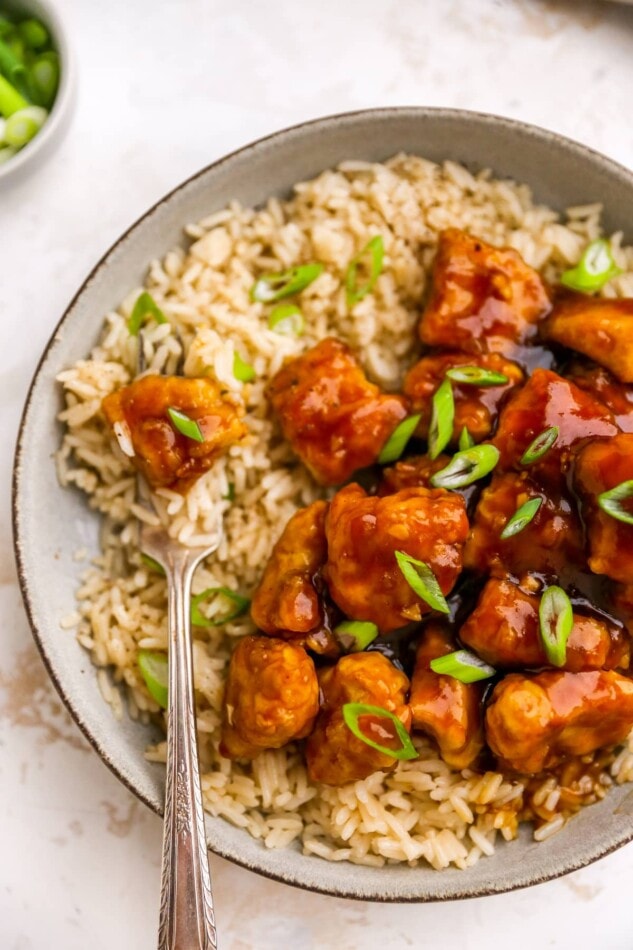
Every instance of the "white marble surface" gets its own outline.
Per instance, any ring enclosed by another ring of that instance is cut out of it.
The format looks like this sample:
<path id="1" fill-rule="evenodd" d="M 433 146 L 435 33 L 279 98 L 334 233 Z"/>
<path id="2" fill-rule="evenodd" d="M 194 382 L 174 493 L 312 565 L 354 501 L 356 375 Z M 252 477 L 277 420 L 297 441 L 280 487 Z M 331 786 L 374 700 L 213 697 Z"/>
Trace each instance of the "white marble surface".
<path id="1" fill-rule="evenodd" d="M 17 188 L 0 194 L 0 316 L 4 343 L 0 347 L 0 426 L 5 450 L 1 455 L 0 642 L 0 950 L 149 950 L 155 946 L 161 829 L 159 821 L 122 788 L 91 751 L 59 703 L 32 644 L 15 579 L 10 542 L 9 488 L 12 451 L 21 405 L 40 352 L 68 300 L 98 256 L 146 207 L 199 167 L 249 140 L 297 121 L 337 111 L 388 104 L 425 104 L 468 107 L 525 119 L 574 136 L 628 165 L 633 164 L 633 127 L 630 96 L 633 71 L 633 8 L 585 0 L 284 0 L 111 0 L 107 3 L 58 0 L 68 22 L 79 65 L 78 105 L 70 133 L 47 166 Z M 222 950 L 434 948 L 470 950 L 490 946 L 628 950 L 633 946 L 632 847 L 626 848 L 575 875 L 519 893 L 446 905 L 386 906 L 351 903 L 296 891 L 267 881 L 220 860 L 212 860 Z"/>

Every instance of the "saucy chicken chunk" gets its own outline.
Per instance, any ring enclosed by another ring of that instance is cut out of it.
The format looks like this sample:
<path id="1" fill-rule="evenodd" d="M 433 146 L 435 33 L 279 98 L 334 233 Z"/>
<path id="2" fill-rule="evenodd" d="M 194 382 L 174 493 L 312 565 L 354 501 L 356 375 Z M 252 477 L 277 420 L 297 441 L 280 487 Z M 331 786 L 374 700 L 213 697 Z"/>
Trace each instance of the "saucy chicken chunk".
<path id="1" fill-rule="evenodd" d="M 375 462 L 384 444 L 397 426 L 407 415 L 406 402 L 401 396 L 386 394 L 368 380 L 348 347 L 334 338 L 326 338 L 307 352 L 285 364 L 270 382 L 267 392 L 288 441 L 318 482 L 324 485 L 337 485 L 347 480 L 354 472 Z"/>
<path id="2" fill-rule="evenodd" d="M 381 496 L 392 494 L 405 488 L 419 487 L 430 488 L 432 476 L 447 466 L 450 461 L 450 456 L 442 454 L 432 461 L 428 455 L 420 456 L 411 456 L 397 462 L 393 466 L 385 467 L 382 471 L 382 477 L 376 492 Z"/>
<path id="3" fill-rule="evenodd" d="M 551 314 L 543 323 L 540 328 L 543 339 L 557 343 L 584 354 L 609 370 L 623 383 L 633 383 L 633 299 L 603 299 L 580 294 L 571 294 L 559 300 Z"/>
<path id="4" fill-rule="evenodd" d="M 625 482 L 633 480 L 633 434 L 620 434 L 614 438 L 590 443 L 579 451 L 574 465 L 574 485 L 583 502 L 583 515 L 586 523 L 590 553 L 588 563 L 594 573 L 607 575 L 616 581 L 631 582 L 633 578 L 633 525 L 618 520 L 599 507 L 597 496 Z M 633 516 L 633 504 L 630 498 L 621 502 L 625 512 Z"/>
<path id="5" fill-rule="evenodd" d="M 251 759 L 264 749 L 281 747 L 291 740 L 305 737 L 310 731 L 319 708 L 319 686 L 313 661 L 301 646 L 265 636 L 247 636 L 237 642 L 231 658 L 225 691 L 220 749 L 221 754 L 229 758 Z"/>
<path id="6" fill-rule="evenodd" d="M 562 485 L 571 460 L 572 452 L 584 439 L 607 438 L 616 434 L 617 430 L 612 415 L 606 407 L 569 381 L 549 370 L 536 369 L 524 387 L 512 396 L 501 412 L 497 433 L 492 441 L 500 451 L 499 469 L 515 468 L 522 471 L 521 458 L 534 439 L 550 427 L 558 427 L 558 435 L 552 447 L 540 458 L 529 465 L 530 475 L 539 482 L 548 482 L 554 485 Z"/>
<path id="7" fill-rule="evenodd" d="M 437 743 L 442 757 L 452 768 L 461 769 L 471 766 L 484 746 L 482 697 L 484 688 L 481 683 L 464 683 L 451 676 L 435 673 L 430 667 L 431 660 L 452 652 L 456 649 L 449 633 L 440 623 L 430 622 L 426 627 L 417 649 L 409 702 L 413 720 L 413 729 L 422 731 L 433 737 Z"/>
<path id="8" fill-rule="evenodd" d="M 532 677 L 510 674 L 495 687 L 485 718 L 487 742 L 502 764 L 520 773 L 532 774 L 556 766 L 568 756 L 584 756 L 601 747 L 623 742 L 633 726 L 633 681 L 613 671 L 595 671 L 576 673 L 561 671 L 546 671 Z"/>
<path id="9" fill-rule="evenodd" d="M 288 522 L 272 551 L 259 585 L 252 598 L 251 615 L 256 625 L 267 634 L 287 636 L 306 634 L 320 626 L 323 621 L 323 611 L 319 594 L 315 586 L 314 579 L 317 572 L 325 563 L 327 555 L 325 532 L 325 520 L 328 504 L 324 501 L 318 501 L 299 510 Z"/>
<path id="10" fill-rule="evenodd" d="M 615 423 L 622 432 L 633 432 L 633 385 L 628 385 L 621 383 L 610 373 L 606 369 L 592 364 L 582 363 L 576 359 L 566 371 L 566 377 L 572 380 L 575 385 L 589 393 L 602 403 L 612 412 Z"/>
<path id="11" fill-rule="evenodd" d="M 306 756 L 309 778 L 314 781 L 330 785 L 340 785 L 364 779 L 377 770 L 392 771 L 397 761 L 394 757 L 370 747 L 352 733 L 343 718 L 342 707 L 347 703 L 361 703 L 375 706 L 393 713 L 409 731 L 412 716 L 405 699 L 409 684 L 407 677 L 379 652 L 352 654 L 344 657 L 320 675 L 323 704 L 306 746 Z M 401 745 L 392 723 L 383 717 L 367 715 L 358 719 L 361 731 L 376 742 L 388 748 L 399 749 Z"/>
<path id="12" fill-rule="evenodd" d="M 518 575 L 528 572 L 559 574 L 571 566 L 580 564 L 584 557 L 584 546 L 582 529 L 575 504 L 561 488 L 544 490 L 535 484 L 526 472 L 508 472 L 494 475 L 490 485 L 484 489 L 479 500 L 464 551 L 464 566 L 478 572 L 488 571 L 498 576 L 510 573 Z M 534 517 L 520 532 L 505 539 L 501 539 L 501 533 L 516 511 L 525 503 L 538 498 L 542 502 Z"/>
<path id="13" fill-rule="evenodd" d="M 411 403 L 412 412 L 422 414 L 417 430 L 419 437 L 427 438 L 432 411 L 432 399 L 435 392 L 445 378 L 446 371 L 461 366 L 473 366 L 506 376 L 507 382 L 489 386 L 471 385 L 453 381 L 454 417 L 452 441 L 456 443 L 463 428 L 467 428 L 474 441 L 479 442 L 489 437 L 495 426 L 500 405 L 508 393 L 524 381 L 524 373 L 518 365 L 497 353 L 487 353 L 472 355 L 451 352 L 425 356 L 409 370 L 404 382 L 403 391 Z"/>
<path id="14" fill-rule="evenodd" d="M 496 248 L 455 228 L 441 233 L 433 273 L 432 293 L 420 323 L 420 338 L 428 345 L 457 349 L 473 353 L 488 351 L 509 352 L 514 344 L 521 344 L 535 337 L 537 322 L 549 312 L 551 304 L 547 292 L 539 274 L 525 263 L 517 251 L 510 248 Z"/>
<path id="15" fill-rule="evenodd" d="M 508 579 L 491 578 L 486 584 L 475 608 L 460 629 L 459 638 L 483 659 L 496 668 L 542 667 L 550 665 L 542 645 L 539 629 L 539 612 L 540 596 L 529 594 Z M 620 625 L 603 617 L 590 616 L 574 611 L 572 629 L 567 644 L 564 669 L 574 672 L 596 669 L 629 668 L 629 638 Z"/>
<path id="16" fill-rule="evenodd" d="M 352 483 L 334 495 L 326 520 L 328 554 L 325 575 L 332 598 L 349 618 L 374 622 L 383 633 L 418 620 L 431 609 L 411 588 L 398 566 L 396 552 L 401 551 L 413 558 L 425 562 L 434 574 L 444 595 L 451 590 L 461 570 L 463 544 L 469 531 L 464 501 L 460 496 L 441 489 L 409 488 L 385 497 L 368 496 L 360 486 Z"/>
<path id="17" fill-rule="evenodd" d="M 103 412 L 119 443 L 134 465 L 153 488 L 166 487 L 183 492 L 201 475 L 232 445 L 244 437 L 247 431 L 235 406 L 224 398 L 219 383 L 209 378 L 190 378 L 147 375 L 105 397 L 102 404 Z M 196 423 L 203 441 L 185 436 L 175 426 L 168 413 L 168 409 L 175 409 Z"/>

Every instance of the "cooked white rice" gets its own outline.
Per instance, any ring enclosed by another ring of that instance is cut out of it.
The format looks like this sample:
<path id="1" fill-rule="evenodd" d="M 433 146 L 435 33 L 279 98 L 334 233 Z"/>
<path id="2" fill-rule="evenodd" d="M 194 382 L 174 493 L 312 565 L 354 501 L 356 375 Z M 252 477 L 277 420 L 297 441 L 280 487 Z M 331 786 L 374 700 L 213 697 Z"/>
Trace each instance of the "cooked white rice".
<path id="1" fill-rule="evenodd" d="M 171 321 L 144 332 L 146 366 L 155 371 L 174 372 L 183 348 L 187 375 L 214 374 L 246 410 L 250 440 L 233 448 L 183 496 L 165 489 L 156 492 L 157 507 L 171 534 L 186 544 L 203 544 L 213 536 L 219 518 L 223 518 L 224 536 L 218 552 L 196 573 L 194 593 L 222 584 L 248 595 L 256 584 L 272 546 L 295 509 L 322 493 L 279 435 L 264 397 L 264 385 L 283 363 L 331 332 L 353 346 L 370 378 L 387 389 L 397 389 L 415 353 L 415 329 L 440 230 L 454 225 L 493 243 L 511 245 L 550 279 L 577 261 L 586 243 L 601 234 L 599 203 L 568 209 L 565 216 L 533 203 L 529 188 L 448 162 L 440 166 L 418 157 L 399 155 L 382 165 L 351 161 L 297 186 L 288 202 L 271 199 L 262 209 L 246 209 L 236 203 L 186 228 L 188 250 L 176 249 L 150 265 L 145 286 Z M 304 852 L 330 860 L 377 866 L 394 861 L 466 868 L 493 851 L 497 837 L 514 838 L 520 817 L 536 817 L 539 841 L 558 831 L 571 811 L 604 795 L 609 784 L 633 779 L 633 744 L 576 780 L 572 789 L 559 787 L 556 778 L 527 787 L 500 774 L 451 770 L 438 756 L 432 741 L 415 737 L 421 758 L 339 789 L 311 784 L 297 748 L 265 752 L 247 766 L 220 757 L 218 747 L 224 674 L 234 640 L 254 630 L 248 617 L 244 617 L 222 627 L 195 632 L 194 659 L 204 803 L 211 815 L 222 816 L 274 849 L 297 841 Z M 105 320 L 101 341 L 87 358 L 59 375 L 67 403 L 60 417 L 67 429 L 58 457 L 59 480 L 86 492 L 90 505 L 103 515 L 102 556 L 90 567 L 77 594 L 78 608 L 68 619 L 98 669 L 99 687 L 116 714 L 147 720 L 158 713 L 135 664 L 138 648 L 167 649 L 165 581 L 141 563 L 137 547 L 133 473 L 126 456 L 114 446 L 100 413 L 101 398 L 134 377 L 137 346 L 125 324 L 141 288 L 136 287 Z M 300 338 L 278 335 L 266 326 L 269 308 L 248 298 L 256 275 L 313 260 L 323 261 L 327 268 L 300 296 L 307 332 Z M 383 236 L 386 260 L 374 291 L 348 312 L 343 283 L 348 262 L 376 233 Z M 611 238 L 614 254 L 623 274 L 611 282 L 605 293 L 633 296 L 633 248 L 623 248 L 618 233 Z M 245 385 L 235 379 L 232 369 L 235 350 L 256 369 L 256 381 Z M 164 761 L 162 745 L 147 751 L 150 759 Z M 231 483 L 235 501 L 226 499 Z"/>

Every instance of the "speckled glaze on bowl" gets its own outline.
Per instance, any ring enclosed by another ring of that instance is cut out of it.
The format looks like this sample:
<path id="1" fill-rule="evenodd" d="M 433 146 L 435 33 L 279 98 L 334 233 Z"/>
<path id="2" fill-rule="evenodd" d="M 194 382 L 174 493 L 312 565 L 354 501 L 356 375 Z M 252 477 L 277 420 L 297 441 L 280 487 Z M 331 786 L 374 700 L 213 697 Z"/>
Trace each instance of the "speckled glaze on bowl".
<path id="1" fill-rule="evenodd" d="M 98 520 L 80 493 L 59 488 L 52 459 L 62 437 L 55 416 L 61 404 L 55 374 L 86 355 L 100 331 L 101 315 L 118 304 L 130 287 L 141 283 L 148 263 L 182 241 L 182 226 L 224 206 L 231 197 L 255 206 L 271 195 L 287 195 L 292 185 L 346 159 L 382 160 L 402 150 L 440 161 L 449 157 L 475 168 L 490 167 L 497 176 L 508 176 L 531 185 L 538 200 L 558 208 L 602 199 L 607 230 L 628 230 L 628 241 L 633 240 L 633 174 L 600 155 L 549 132 L 494 116 L 447 110 L 404 108 L 366 111 L 317 120 L 275 134 L 227 156 L 192 177 L 146 213 L 102 258 L 71 302 L 46 349 L 31 386 L 20 429 L 14 469 L 14 538 L 21 588 L 33 632 L 51 676 L 65 704 L 102 759 L 143 802 L 160 814 L 163 807 L 163 768 L 145 761 L 143 750 L 151 736 L 150 730 L 130 721 L 117 722 L 100 696 L 93 667 L 71 632 L 62 632 L 58 621 L 72 610 L 81 567 L 72 558 L 79 547 L 97 552 Z M 588 864 L 633 839 L 633 790 L 625 786 L 614 790 L 600 803 L 585 810 L 556 835 L 542 843 L 534 843 L 527 828 L 517 842 L 499 845 L 495 854 L 466 871 L 390 866 L 379 869 L 330 862 L 300 853 L 299 849 L 271 850 L 222 819 L 206 818 L 210 849 L 243 866 L 283 882 L 334 895 L 373 901 L 433 901 L 487 895 L 542 882 Z"/>

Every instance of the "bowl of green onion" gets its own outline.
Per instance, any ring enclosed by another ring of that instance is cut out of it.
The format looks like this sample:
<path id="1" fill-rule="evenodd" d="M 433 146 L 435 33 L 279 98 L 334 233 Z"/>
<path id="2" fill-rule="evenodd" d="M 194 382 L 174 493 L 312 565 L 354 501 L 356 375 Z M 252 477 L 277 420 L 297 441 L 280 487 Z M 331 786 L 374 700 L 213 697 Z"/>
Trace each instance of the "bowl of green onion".
<path id="1" fill-rule="evenodd" d="M 0 0 L 0 187 L 9 181 L 13 184 L 24 171 L 34 169 L 60 139 L 69 119 L 72 100 L 72 65 L 64 29 L 54 8 L 45 0 Z"/>

